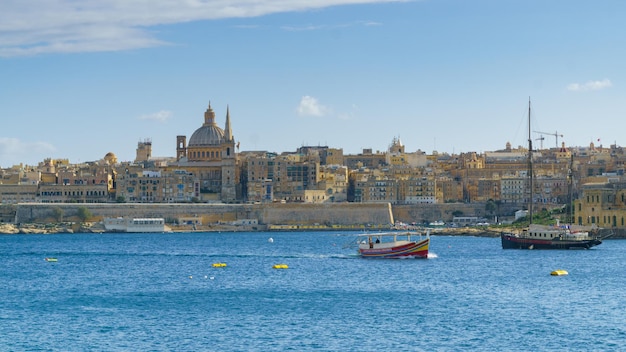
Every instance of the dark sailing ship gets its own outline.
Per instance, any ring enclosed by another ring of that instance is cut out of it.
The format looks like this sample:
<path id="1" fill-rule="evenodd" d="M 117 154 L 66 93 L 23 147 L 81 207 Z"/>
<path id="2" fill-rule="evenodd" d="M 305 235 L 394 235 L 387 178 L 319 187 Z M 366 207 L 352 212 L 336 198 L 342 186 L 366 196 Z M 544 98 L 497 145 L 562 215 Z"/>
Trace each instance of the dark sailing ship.
<path id="1" fill-rule="evenodd" d="M 501 233 L 502 249 L 587 249 L 602 244 L 602 238 L 591 234 L 587 231 L 575 231 L 572 226 L 568 225 L 564 226 L 549 226 L 533 224 L 533 170 L 531 129 L 530 125 L 531 111 L 530 99 L 529 101 L 528 112 L 528 171 L 530 194 L 528 210 L 529 226 L 521 231 L 521 233 Z M 568 174 L 569 209 L 571 209 L 571 197 L 572 167 L 571 164 Z"/>

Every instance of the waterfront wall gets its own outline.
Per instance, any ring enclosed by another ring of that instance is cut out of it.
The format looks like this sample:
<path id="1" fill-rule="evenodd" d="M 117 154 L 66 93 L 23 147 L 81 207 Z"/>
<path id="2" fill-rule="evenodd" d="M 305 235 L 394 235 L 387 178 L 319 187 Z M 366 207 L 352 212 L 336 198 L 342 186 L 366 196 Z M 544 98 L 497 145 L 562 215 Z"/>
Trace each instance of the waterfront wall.
<path id="1" fill-rule="evenodd" d="M 214 224 L 225 224 L 239 220 L 256 219 L 261 226 L 250 226 L 239 230 L 257 230 L 271 227 L 277 229 L 355 228 L 386 228 L 396 220 L 406 223 L 439 220 L 451 222 L 454 212 L 460 211 L 467 216 L 484 216 L 484 205 L 452 203 L 448 204 L 400 205 L 393 206 L 388 203 L 372 204 L 348 203 L 313 204 L 282 204 L 278 203 L 266 204 L 142 204 L 122 203 L 110 204 L 22 203 L 17 205 L 0 205 L 0 223 L 33 224 L 46 224 L 59 222 L 54 216 L 61 208 L 63 215 L 62 222 L 79 221 L 79 208 L 86 208 L 93 215 L 88 221 L 100 221 L 106 217 L 164 217 L 169 224 L 182 220 L 197 219 L 202 226 L 198 230 L 224 230 L 223 226 L 215 228 Z M 613 238 L 626 238 L 626 228 L 614 228 L 604 232 L 603 236 L 613 231 Z M 237 230 L 232 227 L 225 230 Z M 500 211 L 510 211 L 505 208 Z"/>
<path id="2" fill-rule="evenodd" d="M 300 225 L 329 224 L 343 225 L 366 224 L 387 225 L 394 222 L 391 206 L 387 203 L 375 204 L 340 203 L 318 204 L 282 204 L 278 203 L 266 204 L 145 204 L 121 203 L 117 204 L 86 203 L 76 204 L 56 203 L 52 204 L 32 203 L 23 203 L 16 206 L 14 223 L 45 223 L 56 222 L 55 214 L 62 213 L 64 221 L 77 221 L 79 217 L 79 208 L 86 208 L 92 216 L 91 221 L 99 221 L 107 217 L 164 217 L 169 223 L 182 219 L 186 221 L 196 218 L 198 223 L 204 224 L 233 222 L 237 220 L 252 219 L 257 219 L 260 224 L 277 224 Z"/>
<path id="3" fill-rule="evenodd" d="M 342 225 L 365 224 L 380 225 L 389 225 L 394 223 L 391 206 L 389 203 L 371 204 L 347 203 L 331 203 L 327 204 L 273 204 L 270 206 L 264 206 L 261 218 L 264 224 L 285 224 L 290 225 L 305 224 Z"/>
<path id="4" fill-rule="evenodd" d="M 316 224 L 327 225 L 387 225 L 399 221 L 406 223 L 442 220 L 450 223 L 456 211 L 468 216 L 488 217 L 484 204 L 447 203 L 443 204 L 392 205 L 388 203 L 338 203 L 316 204 L 301 203 L 239 204 L 196 204 L 96 203 L 23 203 L 16 205 L 4 205 L 0 207 L 0 213 L 4 214 L 2 222 L 29 223 L 45 223 L 56 222 L 55 213 L 58 214 L 60 209 L 64 221 L 78 221 L 79 208 L 87 208 L 92 215 L 91 221 L 99 221 L 106 217 L 162 217 L 171 223 L 183 219 L 187 221 L 196 219 L 199 224 L 225 223 L 248 219 L 257 219 L 259 224 L 312 225 Z M 499 210 L 501 214 L 512 214 L 517 208 L 513 206 L 503 207 Z"/>

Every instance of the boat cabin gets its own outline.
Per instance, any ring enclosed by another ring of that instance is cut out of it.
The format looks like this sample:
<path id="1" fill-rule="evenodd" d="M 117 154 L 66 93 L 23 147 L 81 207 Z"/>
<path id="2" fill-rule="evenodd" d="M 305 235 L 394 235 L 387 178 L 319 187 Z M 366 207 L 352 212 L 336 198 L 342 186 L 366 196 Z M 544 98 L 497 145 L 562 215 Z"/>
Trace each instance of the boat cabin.
<path id="1" fill-rule="evenodd" d="M 414 232 L 391 232 L 387 233 L 375 233 L 359 235 L 359 240 L 358 241 L 360 249 L 376 249 L 389 248 L 411 243 L 422 238 L 422 234 Z"/>
<path id="2" fill-rule="evenodd" d="M 548 240 L 579 239 L 585 239 L 589 236 L 587 232 L 579 232 L 573 233 L 566 229 L 555 227 L 537 226 L 539 225 L 531 226 L 531 227 L 523 230 L 522 237 L 534 239 Z"/>

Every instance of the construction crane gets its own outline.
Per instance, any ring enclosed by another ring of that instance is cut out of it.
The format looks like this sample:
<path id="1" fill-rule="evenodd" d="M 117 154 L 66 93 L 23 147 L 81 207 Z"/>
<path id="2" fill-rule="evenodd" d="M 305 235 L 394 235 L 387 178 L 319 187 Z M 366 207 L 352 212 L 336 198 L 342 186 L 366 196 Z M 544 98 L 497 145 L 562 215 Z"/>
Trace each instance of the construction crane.
<path id="1" fill-rule="evenodd" d="M 543 136 L 540 137 L 535 139 L 535 140 L 539 140 L 540 142 L 540 150 L 543 150 L 543 142 L 545 139 L 545 137 Z"/>
<path id="2" fill-rule="evenodd" d="M 563 138 L 563 134 L 558 134 L 558 131 L 555 131 L 555 133 L 550 133 L 537 131 L 533 131 L 533 132 L 538 133 L 543 135 L 547 135 L 554 136 L 556 141 L 556 145 L 557 149 L 559 147 L 558 142 L 559 137 Z"/>

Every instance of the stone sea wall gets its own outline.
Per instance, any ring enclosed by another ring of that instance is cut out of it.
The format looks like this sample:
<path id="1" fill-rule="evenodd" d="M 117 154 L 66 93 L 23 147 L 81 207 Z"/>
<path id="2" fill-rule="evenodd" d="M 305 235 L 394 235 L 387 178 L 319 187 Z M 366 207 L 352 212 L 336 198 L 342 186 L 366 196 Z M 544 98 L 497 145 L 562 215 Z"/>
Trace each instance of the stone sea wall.
<path id="1" fill-rule="evenodd" d="M 0 227 L 0 233 L 47 233 L 70 232 L 101 232 L 105 230 L 101 220 L 108 217 L 129 217 L 140 218 L 163 217 L 173 231 L 212 231 L 305 230 L 310 231 L 321 230 L 386 230 L 396 221 L 408 223 L 438 220 L 451 221 L 453 212 L 462 210 L 463 214 L 479 215 L 484 206 L 463 204 L 411 205 L 392 205 L 388 203 L 340 203 L 318 204 L 291 203 L 249 204 L 159 204 L 119 203 L 109 204 L 24 203 L 16 205 L 0 205 L 0 223 L 19 225 Z M 91 217 L 82 223 L 79 214 L 81 208 L 87 209 Z M 248 220 L 252 220 L 253 225 L 240 225 Z"/>
<path id="2" fill-rule="evenodd" d="M 266 204 L 133 204 L 129 203 L 109 204 L 74 204 L 56 203 L 52 204 L 32 203 L 23 203 L 16 206 L 14 223 L 50 223 L 62 221 L 79 221 L 79 208 L 86 208 L 91 215 L 90 221 L 99 221 L 108 217 L 164 217 L 167 222 L 194 221 L 204 225 L 211 224 L 223 224 L 243 220 L 252 219 L 257 220 L 259 224 L 314 225 L 319 224 L 352 225 L 356 224 L 363 225 L 369 224 L 388 225 L 394 222 L 391 205 L 387 203 L 373 204 L 340 203 L 320 204 L 282 204 L 278 203 Z"/>
<path id="3" fill-rule="evenodd" d="M 483 204 L 468 204 L 460 203 L 438 204 L 394 205 L 387 203 L 338 203 L 316 204 L 297 203 L 243 204 L 188 204 L 104 203 L 84 203 L 78 204 L 56 203 L 24 203 L 16 205 L 0 205 L 1 223 L 43 223 L 58 222 L 59 212 L 63 220 L 74 221 L 78 220 L 79 208 L 87 208 L 96 222 L 107 217 L 162 217 L 171 223 L 182 219 L 189 220 L 196 219 L 203 224 L 232 222 L 247 219 L 256 219 L 261 224 L 312 225 L 316 224 L 357 225 L 387 225 L 399 221 L 407 223 L 441 220 L 451 222 L 454 213 L 460 213 L 464 216 L 488 217 Z M 501 209 L 502 214 L 511 214 L 516 208 Z"/>

